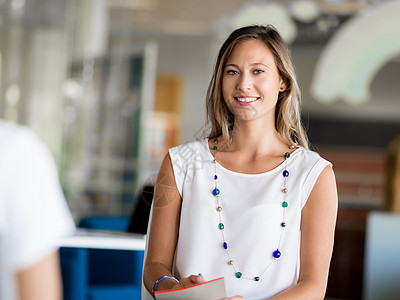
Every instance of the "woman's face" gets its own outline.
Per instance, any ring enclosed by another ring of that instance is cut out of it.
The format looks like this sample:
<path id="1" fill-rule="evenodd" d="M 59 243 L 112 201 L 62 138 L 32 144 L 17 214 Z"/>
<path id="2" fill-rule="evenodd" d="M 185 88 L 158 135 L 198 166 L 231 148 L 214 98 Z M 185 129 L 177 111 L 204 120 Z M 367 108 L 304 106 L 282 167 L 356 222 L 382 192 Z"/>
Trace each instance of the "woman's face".
<path id="1" fill-rule="evenodd" d="M 275 118 L 275 109 L 279 93 L 285 89 L 286 85 L 280 78 L 273 54 L 266 44 L 259 40 L 249 40 L 237 44 L 228 58 L 227 62 L 223 71 L 222 86 L 222 92 L 224 100 L 230 110 L 235 116 L 235 120 L 239 119 L 248 121 L 264 117 Z"/>

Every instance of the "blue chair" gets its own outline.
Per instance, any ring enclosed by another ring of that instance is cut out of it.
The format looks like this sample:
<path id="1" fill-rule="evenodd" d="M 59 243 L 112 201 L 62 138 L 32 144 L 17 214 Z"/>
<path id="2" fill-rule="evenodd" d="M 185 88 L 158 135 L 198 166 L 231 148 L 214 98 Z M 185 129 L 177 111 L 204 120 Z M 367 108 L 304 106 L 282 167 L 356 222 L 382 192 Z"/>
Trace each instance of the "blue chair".
<path id="1" fill-rule="evenodd" d="M 129 216 L 89 216 L 80 220 L 78 227 L 81 228 L 103 230 L 120 231 L 124 232 L 127 230 L 130 220 Z"/>
<path id="2" fill-rule="evenodd" d="M 144 255 L 144 251 L 117 250 L 74 248 L 60 248 L 61 265 L 64 287 L 64 300 L 128 300 L 140 299 L 141 295 L 142 268 Z M 90 216 L 81 220 L 78 226 L 83 228 L 92 229 L 126 231 L 129 221 L 129 217 Z"/>
<path id="3" fill-rule="evenodd" d="M 76 248 L 62 247 L 60 250 L 60 262 L 63 284 L 64 300 L 87 300 L 88 278 L 87 269 L 88 256 L 87 249 L 83 248 Z"/>

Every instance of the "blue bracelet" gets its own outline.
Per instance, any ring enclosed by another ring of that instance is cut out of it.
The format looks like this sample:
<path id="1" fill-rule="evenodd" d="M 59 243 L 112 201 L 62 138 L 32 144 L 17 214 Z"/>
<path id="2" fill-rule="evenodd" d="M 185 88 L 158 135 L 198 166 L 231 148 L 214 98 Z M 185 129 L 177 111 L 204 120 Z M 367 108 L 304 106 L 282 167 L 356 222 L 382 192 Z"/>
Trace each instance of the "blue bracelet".
<path id="1" fill-rule="evenodd" d="M 179 283 L 179 280 L 172 276 L 164 276 L 160 278 L 155 282 L 155 283 L 153 287 L 153 291 L 152 294 L 154 299 L 156 299 L 155 296 L 155 291 L 156 287 L 158 284 L 160 282 L 165 279 L 169 278 L 174 280 Z"/>

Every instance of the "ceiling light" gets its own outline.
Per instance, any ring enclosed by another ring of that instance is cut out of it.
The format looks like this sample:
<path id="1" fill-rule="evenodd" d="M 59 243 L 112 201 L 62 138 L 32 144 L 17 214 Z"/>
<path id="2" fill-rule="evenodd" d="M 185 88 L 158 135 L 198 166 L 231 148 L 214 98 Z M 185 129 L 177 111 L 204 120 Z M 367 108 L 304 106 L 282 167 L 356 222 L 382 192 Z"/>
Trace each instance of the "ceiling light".
<path id="1" fill-rule="evenodd" d="M 216 31 L 221 36 L 225 37 L 233 30 L 244 26 L 255 25 L 272 25 L 277 28 L 282 37 L 288 44 L 295 40 L 297 33 L 297 29 L 295 24 L 284 5 L 280 3 L 272 1 L 257 1 L 247 3 L 231 16 L 225 16 L 219 19 L 215 24 Z"/>
<path id="2" fill-rule="evenodd" d="M 21 10 L 25 5 L 25 0 L 12 0 L 11 2 L 11 6 L 13 10 Z"/>
<path id="3" fill-rule="evenodd" d="M 310 23 L 318 18 L 321 14 L 320 8 L 318 4 L 315 0 L 292 0 L 289 5 L 289 9 L 293 17 L 297 20 L 301 22 L 308 23 Z"/>
<path id="4" fill-rule="evenodd" d="M 109 7 L 116 9 L 121 9 L 140 10 L 147 10 L 151 11 L 156 9 L 159 4 L 159 0 L 108 0 L 108 3 Z"/>

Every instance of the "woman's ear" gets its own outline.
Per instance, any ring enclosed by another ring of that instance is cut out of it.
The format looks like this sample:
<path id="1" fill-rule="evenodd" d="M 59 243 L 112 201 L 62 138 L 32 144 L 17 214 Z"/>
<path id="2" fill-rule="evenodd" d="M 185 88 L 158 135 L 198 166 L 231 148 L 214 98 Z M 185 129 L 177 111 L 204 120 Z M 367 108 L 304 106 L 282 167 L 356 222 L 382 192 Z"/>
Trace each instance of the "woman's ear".
<path id="1" fill-rule="evenodd" d="M 286 80 L 285 80 L 281 78 L 280 87 L 279 91 L 282 92 L 284 92 L 286 90 L 287 86 Z"/>

